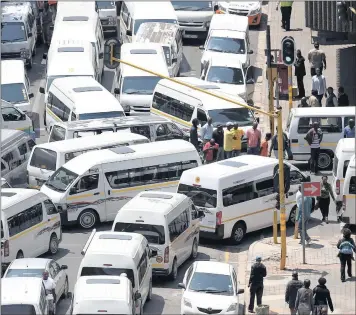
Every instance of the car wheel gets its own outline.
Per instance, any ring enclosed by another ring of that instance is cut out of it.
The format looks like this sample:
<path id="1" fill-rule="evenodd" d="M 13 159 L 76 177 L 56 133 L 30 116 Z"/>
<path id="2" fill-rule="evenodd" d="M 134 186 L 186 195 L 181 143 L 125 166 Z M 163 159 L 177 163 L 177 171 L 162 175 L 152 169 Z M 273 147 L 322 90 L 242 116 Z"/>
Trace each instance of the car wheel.
<path id="1" fill-rule="evenodd" d="M 192 247 L 191 255 L 191 259 L 196 259 L 196 258 L 198 254 L 198 244 L 197 239 L 194 239 L 194 241 Z"/>
<path id="2" fill-rule="evenodd" d="M 291 211 L 289 216 L 288 223 L 290 225 L 294 225 L 296 221 L 296 212 L 297 206 L 294 206 Z"/>
<path id="3" fill-rule="evenodd" d="M 177 260 L 175 257 L 173 262 L 172 269 L 172 270 L 169 276 L 170 279 L 172 280 L 176 280 L 177 278 L 178 271 Z"/>
<path id="4" fill-rule="evenodd" d="M 246 228 L 244 224 L 240 222 L 238 223 L 236 223 L 232 231 L 231 238 L 230 238 L 232 243 L 235 245 L 237 245 L 241 243 L 246 233 Z"/>
<path id="5" fill-rule="evenodd" d="M 318 162 L 318 168 L 323 170 L 328 169 L 329 169 L 332 163 L 332 158 L 331 154 L 326 151 L 321 151 L 319 155 Z"/>
<path id="6" fill-rule="evenodd" d="M 92 210 L 88 209 L 89 210 L 85 210 L 79 215 L 78 222 L 81 227 L 85 229 L 89 229 L 93 227 L 97 222 L 97 217 L 96 213 Z"/>
<path id="7" fill-rule="evenodd" d="M 64 299 L 68 298 L 69 294 L 69 287 L 68 278 L 66 278 L 66 279 L 63 292 L 62 294 L 62 298 Z"/>
<path id="8" fill-rule="evenodd" d="M 57 237 L 56 234 L 53 233 L 51 236 L 49 244 L 49 250 L 48 252 L 53 255 L 54 255 L 58 252 L 58 248 L 59 242 Z"/>
<path id="9" fill-rule="evenodd" d="M 149 291 L 147 297 L 147 301 L 150 301 L 152 298 L 152 278 L 150 281 L 149 287 Z"/>
<path id="10" fill-rule="evenodd" d="M 16 256 L 16 259 L 23 259 L 24 258 L 24 254 L 23 253 L 21 249 L 20 252 L 19 250 Z"/>

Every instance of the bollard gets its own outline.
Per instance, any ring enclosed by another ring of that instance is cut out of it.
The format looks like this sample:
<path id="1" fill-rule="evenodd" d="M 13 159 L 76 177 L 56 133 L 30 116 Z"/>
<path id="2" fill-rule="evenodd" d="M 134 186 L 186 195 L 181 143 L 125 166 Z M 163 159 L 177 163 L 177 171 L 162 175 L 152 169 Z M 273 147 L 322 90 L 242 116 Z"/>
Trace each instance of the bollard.
<path id="1" fill-rule="evenodd" d="M 255 310 L 256 315 L 269 315 L 269 305 L 260 305 L 256 307 Z"/>

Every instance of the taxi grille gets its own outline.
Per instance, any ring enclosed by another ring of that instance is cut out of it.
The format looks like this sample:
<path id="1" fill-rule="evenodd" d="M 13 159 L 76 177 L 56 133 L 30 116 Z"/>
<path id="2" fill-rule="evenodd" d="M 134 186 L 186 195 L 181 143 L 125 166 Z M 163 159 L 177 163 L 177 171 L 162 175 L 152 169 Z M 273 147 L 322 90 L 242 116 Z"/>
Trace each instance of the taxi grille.
<path id="1" fill-rule="evenodd" d="M 213 309 L 208 308 L 210 309 L 200 308 L 198 306 L 198 310 L 201 312 L 208 314 L 218 314 L 223 310 Z"/>
<path id="2" fill-rule="evenodd" d="M 1 59 L 10 59 L 21 58 L 21 53 L 19 52 L 12 52 L 10 53 L 1 53 Z"/>
<path id="3" fill-rule="evenodd" d="M 107 18 L 103 18 L 105 19 L 101 19 L 102 26 L 103 25 L 108 25 L 109 23 L 109 19 Z"/>
<path id="4" fill-rule="evenodd" d="M 191 22 L 179 21 L 179 25 L 181 26 L 190 27 L 202 27 L 204 23 L 202 22 Z"/>
<path id="5" fill-rule="evenodd" d="M 243 16 L 248 16 L 249 11 L 247 10 L 240 10 L 234 9 L 230 9 L 228 10 L 230 14 L 233 14 Z"/>

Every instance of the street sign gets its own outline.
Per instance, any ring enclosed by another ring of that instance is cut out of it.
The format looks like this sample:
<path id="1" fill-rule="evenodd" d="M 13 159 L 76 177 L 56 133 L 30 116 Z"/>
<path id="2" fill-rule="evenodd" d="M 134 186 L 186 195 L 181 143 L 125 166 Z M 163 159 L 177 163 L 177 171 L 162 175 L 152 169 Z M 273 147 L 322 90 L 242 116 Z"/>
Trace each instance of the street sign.
<path id="1" fill-rule="evenodd" d="M 321 195 L 321 183 L 319 182 L 308 182 L 303 184 L 303 193 L 305 197 L 317 197 Z"/>

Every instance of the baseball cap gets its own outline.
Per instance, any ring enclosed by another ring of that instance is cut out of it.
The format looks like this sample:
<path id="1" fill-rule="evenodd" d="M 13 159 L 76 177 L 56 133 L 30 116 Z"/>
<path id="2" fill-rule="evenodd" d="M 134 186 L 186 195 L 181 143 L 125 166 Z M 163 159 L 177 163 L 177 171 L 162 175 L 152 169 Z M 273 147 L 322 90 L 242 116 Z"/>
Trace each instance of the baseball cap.
<path id="1" fill-rule="evenodd" d="M 256 255 L 256 261 L 261 261 L 262 259 L 262 257 L 258 255 L 257 257 Z"/>

